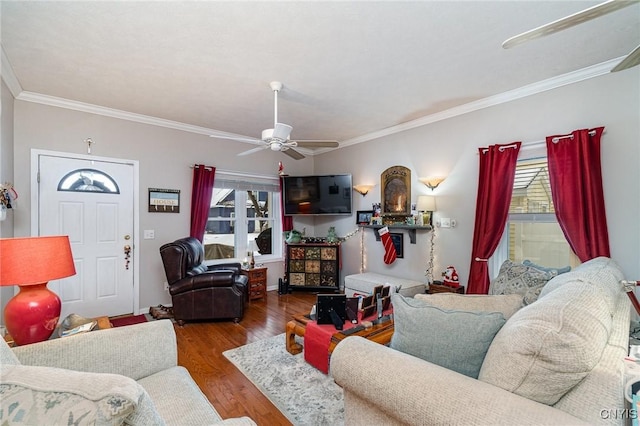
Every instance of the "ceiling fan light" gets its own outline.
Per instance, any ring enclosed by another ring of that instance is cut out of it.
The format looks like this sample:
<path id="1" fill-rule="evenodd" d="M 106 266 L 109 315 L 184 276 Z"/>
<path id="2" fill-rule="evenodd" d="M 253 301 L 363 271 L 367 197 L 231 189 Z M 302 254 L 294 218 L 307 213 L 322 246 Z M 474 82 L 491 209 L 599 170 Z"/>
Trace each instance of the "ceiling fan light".
<path id="1" fill-rule="evenodd" d="M 273 143 L 270 143 L 270 149 L 273 151 L 281 151 L 281 147 L 282 148 L 280 144 L 275 142 L 271 142 Z"/>
<path id="2" fill-rule="evenodd" d="M 267 141 L 273 138 L 274 129 L 266 129 L 262 131 L 262 135 L 261 139 L 264 141 Z"/>
<path id="3" fill-rule="evenodd" d="M 292 127 L 288 125 L 281 123 L 276 123 L 274 128 L 272 132 L 272 137 L 275 139 L 279 139 L 283 141 L 286 141 L 289 137 L 290 134 L 292 130 Z"/>

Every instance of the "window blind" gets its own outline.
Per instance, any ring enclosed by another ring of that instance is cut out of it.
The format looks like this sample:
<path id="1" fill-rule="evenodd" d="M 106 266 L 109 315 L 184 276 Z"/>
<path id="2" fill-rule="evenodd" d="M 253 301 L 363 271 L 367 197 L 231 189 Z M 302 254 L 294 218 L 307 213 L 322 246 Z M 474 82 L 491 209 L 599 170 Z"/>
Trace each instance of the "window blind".
<path id="1" fill-rule="evenodd" d="M 546 158 L 542 159 L 526 160 L 517 161 L 512 198 L 509 211 L 510 214 L 540 214 L 555 213 L 554 209 L 549 181 L 548 167 Z"/>

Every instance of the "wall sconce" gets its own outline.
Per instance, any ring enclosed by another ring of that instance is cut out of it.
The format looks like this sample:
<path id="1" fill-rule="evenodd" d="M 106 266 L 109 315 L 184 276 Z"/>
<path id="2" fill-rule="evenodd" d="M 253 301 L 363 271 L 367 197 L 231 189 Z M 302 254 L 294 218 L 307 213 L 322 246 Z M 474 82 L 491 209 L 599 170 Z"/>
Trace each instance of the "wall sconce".
<path id="1" fill-rule="evenodd" d="M 356 192 L 360 193 L 363 197 L 368 193 L 370 189 L 374 187 L 374 185 L 368 185 L 365 184 L 361 185 L 357 185 L 353 186 L 353 188 Z"/>
<path id="2" fill-rule="evenodd" d="M 420 183 L 421 182 L 433 191 L 433 190 L 439 186 L 439 184 L 445 180 L 445 177 L 429 177 L 425 178 L 419 178 Z"/>

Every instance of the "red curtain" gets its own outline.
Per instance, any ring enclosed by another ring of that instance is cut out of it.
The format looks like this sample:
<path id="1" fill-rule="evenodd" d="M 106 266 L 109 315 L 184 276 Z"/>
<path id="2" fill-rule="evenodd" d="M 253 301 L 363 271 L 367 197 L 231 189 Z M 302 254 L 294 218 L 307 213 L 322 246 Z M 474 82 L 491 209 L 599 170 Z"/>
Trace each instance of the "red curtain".
<path id="1" fill-rule="evenodd" d="M 191 223 L 190 236 L 196 238 L 202 242 L 209 214 L 211 200 L 215 174 L 215 167 L 196 164 L 194 167 L 192 188 L 191 211 Z"/>
<path id="2" fill-rule="evenodd" d="M 284 202 L 284 192 L 283 183 L 284 177 L 280 175 L 280 191 L 281 195 L 280 199 L 281 207 L 282 231 L 285 232 L 293 230 L 293 217 L 285 215 Z"/>
<path id="3" fill-rule="evenodd" d="M 521 141 L 505 145 L 495 145 L 479 149 L 479 174 L 475 223 L 472 248 L 472 254 L 467 293 L 472 294 L 487 294 L 490 284 L 487 261 L 497 247 L 502 236 L 508 217 L 508 213 L 512 195 L 517 157 L 521 146 Z"/>
<path id="4" fill-rule="evenodd" d="M 569 244 L 581 262 L 600 256 L 610 257 L 609 243 L 606 219 L 601 168 L 601 137 L 605 127 L 575 130 L 571 135 L 548 136 L 546 140 L 551 191 L 557 219 Z"/>

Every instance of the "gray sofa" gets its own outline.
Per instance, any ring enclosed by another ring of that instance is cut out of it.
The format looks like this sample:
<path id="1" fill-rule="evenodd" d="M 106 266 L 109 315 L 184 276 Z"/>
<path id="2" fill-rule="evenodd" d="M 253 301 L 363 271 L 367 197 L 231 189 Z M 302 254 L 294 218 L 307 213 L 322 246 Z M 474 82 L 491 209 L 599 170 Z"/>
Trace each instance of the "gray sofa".
<path id="1" fill-rule="evenodd" d="M 175 332 L 171 320 L 160 320 L 129 326 L 96 331 L 14 348 L 10 348 L 3 340 L 0 344 L 0 383 L 2 390 L 0 424 L 77 424 L 185 425 L 208 425 L 213 424 L 256 425 L 247 417 L 223 420 L 195 383 L 186 369 L 177 365 L 177 349 Z"/>
<path id="2" fill-rule="evenodd" d="M 331 358 L 331 373 L 337 384 L 343 387 L 345 396 L 345 418 L 348 425 L 399 424 L 440 425 L 444 424 L 487 425 L 518 425 L 625 424 L 631 414 L 625 411 L 623 358 L 627 355 L 630 321 L 630 303 L 620 283 L 623 278 L 620 268 L 609 258 L 598 258 L 584 263 L 572 271 L 555 277 L 545 285 L 536 301 L 515 311 L 490 342 L 477 379 L 456 372 L 427 361 L 357 337 L 346 338 L 334 351 Z M 446 309 L 477 310 L 479 296 L 494 303 L 501 296 L 483 296 L 447 295 Z M 494 305 L 490 310 L 499 311 Z"/>

